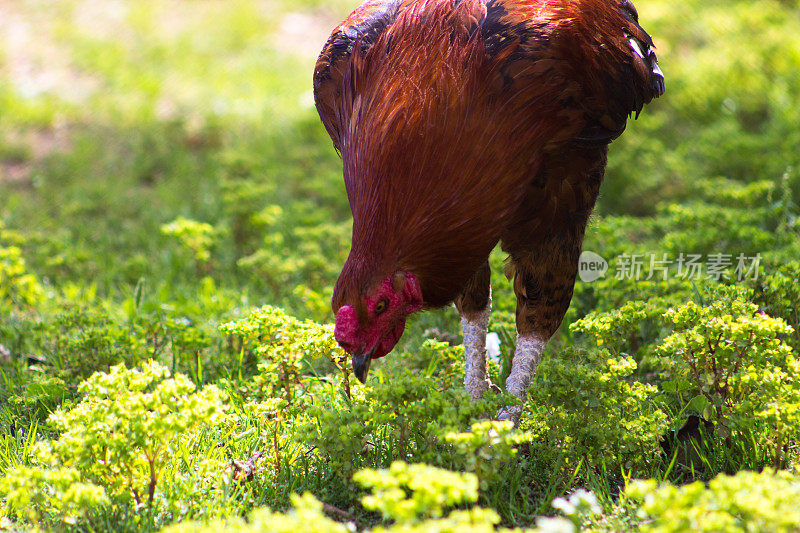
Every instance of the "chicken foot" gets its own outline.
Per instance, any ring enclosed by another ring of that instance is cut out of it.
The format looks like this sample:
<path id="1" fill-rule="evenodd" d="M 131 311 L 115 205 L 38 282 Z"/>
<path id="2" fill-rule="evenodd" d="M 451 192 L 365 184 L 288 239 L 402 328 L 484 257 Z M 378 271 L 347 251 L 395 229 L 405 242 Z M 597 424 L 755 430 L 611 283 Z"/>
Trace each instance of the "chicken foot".
<path id="1" fill-rule="evenodd" d="M 538 366 L 548 339 L 544 339 L 535 334 L 522 335 L 518 334 L 515 352 L 512 362 L 512 369 L 506 381 L 506 390 L 521 400 L 521 404 L 502 408 L 497 415 L 498 420 L 510 420 L 518 427 L 526 396 L 526 391 Z"/>

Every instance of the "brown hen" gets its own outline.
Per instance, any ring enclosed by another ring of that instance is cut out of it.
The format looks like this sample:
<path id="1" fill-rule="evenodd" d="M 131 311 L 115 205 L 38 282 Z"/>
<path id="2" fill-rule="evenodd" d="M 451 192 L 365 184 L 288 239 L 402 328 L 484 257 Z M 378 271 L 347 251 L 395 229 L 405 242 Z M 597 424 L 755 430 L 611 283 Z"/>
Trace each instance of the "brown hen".
<path id="1" fill-rule="evenodd" d="M 640 27 L 636 10 L 628 0 L 371 0 L 362 5 L 333 32 L 319 58 L 314 75 L 315 102 L 323 122 L 343 160 L 345 184 L 353 215 L 352 248 L 334 290 L 332 304 L 336 317 L 335 339 L 352 355 L 356 375 L 364 381 L 371 359 L 386 355 L 400 339 L 408 313 L 455 302 L 462 316 L 467 367 L 465 384 L 473 398 L 478 398 L 492 385 L 487 378 L 485 341 L 491 298 L 488 256 L 499 241 L 509 255 L 517 303 L 517 343 L 507 390 L 522 399 L 547 342 L 559 326 L 571 300 L 585 228 L 603 177 L 608 144 L 623 132 L 628 117 L 665 90 L 650 36 Z M 499 415 L 518 422 L 521 410 L 518 406 Z"/>

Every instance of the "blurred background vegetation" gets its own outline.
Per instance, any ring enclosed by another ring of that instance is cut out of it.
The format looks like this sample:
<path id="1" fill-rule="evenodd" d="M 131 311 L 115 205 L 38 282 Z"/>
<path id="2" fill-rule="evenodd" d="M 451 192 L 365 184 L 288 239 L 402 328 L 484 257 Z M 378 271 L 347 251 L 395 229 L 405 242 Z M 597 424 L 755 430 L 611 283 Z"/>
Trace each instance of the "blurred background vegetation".
<path id="1" fill-rule="evenodd" d="M 290 493 L 307 489 L 371 523 L 380 518 L 358 507 L 359 489 L 349 480 L 356 466 L 385 467 L 394 459 L 425 461 L 456 469 L 468 468 L 437 449 L 434 426 L 462 431 L 478 410 L 452 414 L 444 406 L 458 402 L 458 316 L 453 308 L 416 316 L 396 353 L 386 358 L 370 389 L 349 382 L 333 346 L 317 342 L 326 332 L 280 314 L 253 315 L 250 309 L 269 303 L 298 318 L 330 323 L 330 291 L 349 249 L 350 213 L 341 177 L 341 163 L 315 112 L 310 82 L 314 61 L 331 29 L 358 3 L 350 0 L 27 0 L 0 3 L 0 474 L 34 463 L 32 445 L 65 434 L 64 426 L 47 420 L 51 411 L 77 405 L 81 380 L 122 362 L 132 367 L 152 358 L 188 376 L 197 388 L 215 382 L 234 399 L 225 400 L 238 417 L 192 443 L 191 453 L 222 462 L 270 445 L 287 453 L 270 474 L 238 499 L 204 500 L 167 475 L 164 495 L 184 503 L 152 512 L 150 530 L 178 520 L 242 514 L 259 505 L 286 508 Z M 795 0 L 636 1 L 643 26 L 653 35 L 667 88 L 610 148 L 609 166 L 584 247 L 610 259 L 622 254 L 761 254 L 759 278 L 739 282 L 732 268 L 718 280 L 615 279 L 613 267 L 602 281 L 577 284 L 572 307 L 538 374 L 523 427 L 534 434 L 530 456 L 504 472 L 512 478 L 481 480 L 481 503 L 497 509 L 505 525 L 529 525 L 555 497 L 582 485 L 599 493 L 611 530 L 636 521 L 618 497 L 626 475 L 682 482 L 771 465 L 797 469 L 798 440 L 785 426 L 797 419 L 793 354 L 800 348 L 800 208 L 800 3 Z M 492 256 L 495 308 L 491 328 L 501 339 L 501 356 L 492 369 L 499 383 L 507 372 L 513 341 L 514 299 L 498 253 Z M 770 375 L 744 377 L 736 361 L 695 378 L 690 369 L 718 359 L 686 349 L 694 335 L 718 336 L 749 349 L 747 364 Z M 717 440 L 699 454 L 703 465 L 677 452 L 663 460 L 659 440 L 698 418 L 714 421 Z M 43 505 L 41 513 L 23 519 L 64 528 L 63 516 Z M 760 378 L 785 391 L 745 403 Z M 115 500 L 112 515 L 137 530 L 134 512 Z M 727 368 L 739 383 L 739 397 L 721 385 Z M 761 422 L 745 423 L 744 413 L 765 409 Z M 258 348 L 263 339 L 274 339 L 278 352 Z M 373 415 L 384 407 L 404 420 Z M 666 309 L 697 305 L 671 316 Z M 748 342 L 733 331 L 754 333 Z M 409 404 L 433 401 L 416 411 Z"/>

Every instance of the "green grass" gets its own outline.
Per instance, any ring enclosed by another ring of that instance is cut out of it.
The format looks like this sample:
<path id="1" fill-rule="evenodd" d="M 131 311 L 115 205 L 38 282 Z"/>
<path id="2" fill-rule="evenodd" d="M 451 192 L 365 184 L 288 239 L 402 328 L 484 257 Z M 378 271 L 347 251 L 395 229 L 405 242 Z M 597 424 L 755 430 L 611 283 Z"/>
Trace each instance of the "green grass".
<path id="1" fill-rule="evenodd" d="M 65 1 L 52 4 L 31 0 L 0 7 L 0 137 L 0 480 L 16 468 L 43 468 L 37 448 L 62 436 L 48 415 L 79 405 L 81 381 L 120 362 L 132 367 L 154 358 L 200 387 L 214 384 L 224 391 L 225 421 L 174 437 L 152 508 L 138 509 L 120 501 L 75 515 L 43 504 L 35 517 L 1 510 L 21 529 L 104 531 L 154 531 L 177 522 L 245 516 L 258 507 L 289 509 L 291 494 L 309 491 L 365 528 L 383 523 L 379 513 L 360 504 L 367 491 L 351 479 L 357 469 L 387 467 L 396 459 L 463 471 L 469 463 L 446 442 L 445 430 L 462 431 L 480 414 L 493 411 L 505 397 L 487 399 L 482 412 L 463 399 L 460 350 L 425 340 L 459 341 L 458 316 L 452 307 L 414 317 L 397 351 L 375 365 L 368 385 L 355 383 L 330 343 L 330 332 L 277 315 L 262 323 L 250 311 L 265 304 L 281 307 L 291 316 L 330 324 L 330 291 L 349 249 L 351 221 L 338 158 L 313 108 L 310 73 L 328 31 L 356 4 L 352 1 Z M 606 279 L 577 285 L 571 309 L 538 372 L 522 427 L 533 436 L 516 457 L 488 455 L 499 476 L 483 479 L 477 504 L 497 511 L 504 526 L 533 527 L 537 516 L 555 514 L 551 501 L 582 486 L 596 493 L 604 512 L 591 525 L 598 531 L 644 528 L 633 500 L 620 495 L 633 476 L 682 483 L 771 466 L 778 448 L 781 468 L 797 469 L 797 433 L 782 425 L 800 402 L 781 396 L 774 412 L 759 414 L 770 423 L 736 426 L 693 453 L 696 460 L 661 454 L 658 440 L 694 414 L 714 413 L 699 399 L 701 387 L 677 372 L 657 349 L 675 329 L 664 317 L 668 307 L 725 301 L 719 286 L 739 286 L 738 297 L 796 328 L 779 339 L 795 354 L 799 348 L 798 235 L 800 67 L 797 2 L 672 2 L 638 1 L 643 26 L 654 34 L 668 89 L 611 147 L 608 172 L 584 247 L 610 258 L 623 253 L 762 253 L 764 271 L 756 281 L 639 281 Z M 494 310 L 491 327 L 502 339 L 502 356 L 490 369 L 497 383 L 508 373 L 514 335 L 514 300 L 499 251 L 492 255 Z M 237 484 L 226 467 L 259 451 L 268 451 L 252 481 Z M 754 365 L 792 373 L 792 360 L 762 357 L 754 350 Z M 98 482 L 83 465 L 81 482 Z M 567 327 L 589 315 L 584 329 Z"/>

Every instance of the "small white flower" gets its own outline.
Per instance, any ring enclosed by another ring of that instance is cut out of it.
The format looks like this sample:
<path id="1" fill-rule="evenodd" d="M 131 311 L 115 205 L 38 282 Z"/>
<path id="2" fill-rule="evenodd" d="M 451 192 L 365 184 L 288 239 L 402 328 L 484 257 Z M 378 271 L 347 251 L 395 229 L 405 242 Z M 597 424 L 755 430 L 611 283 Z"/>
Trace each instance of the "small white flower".
<path id="1" fill-rule="evenodd" d="M 566 499 L 562 497 L 558 497 L 551 502 L 551 506 L 555 509 L 561 511 L 564 515 L 569 516 L 575 513 L 576 509 L 574 504 Z"/>
<path id="2" fill-rule="evenodd" d="M 560 511 L 566 516 L 572 516 L 577 513 L 584 515 L 596 515 L 601 513 L 602 511 L 596 496 L 590 491 L 579 489 L 571 493 L 567 499 L 561 497 L 553 499 L 551 506 L 555 509 Z"/>
<path id="3" fill-rule="evenodd" d="M 561 517 L 537 517 L 535 521 L 538 530 L 544 533 L 575 533 L 575 528 L 574 524 L 565 518 Z"/>
<path id="4" fill-rule="evenodd" d="M 574 506 L 584 512 L 588 511 L 592 515 L 596 515 L 601 513 L 602 509 L 599 504 L 597 497 L 593 492 L 582 489 L 578 489 L 571 494 L 570 501 Z"/>

